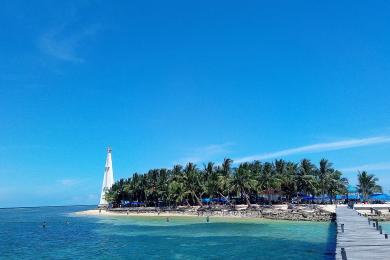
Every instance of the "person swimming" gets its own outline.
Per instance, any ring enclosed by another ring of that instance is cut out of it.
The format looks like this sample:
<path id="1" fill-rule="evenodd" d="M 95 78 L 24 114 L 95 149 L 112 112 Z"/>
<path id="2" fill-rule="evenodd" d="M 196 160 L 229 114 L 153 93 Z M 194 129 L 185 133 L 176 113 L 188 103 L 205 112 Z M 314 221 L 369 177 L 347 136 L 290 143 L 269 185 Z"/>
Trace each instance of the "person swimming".
<path id="1" fill-rule="evenodd" d="M 45 220 L 42 225 L 42 228 L 46 228 L 47 223 L 46 222 Z"/>

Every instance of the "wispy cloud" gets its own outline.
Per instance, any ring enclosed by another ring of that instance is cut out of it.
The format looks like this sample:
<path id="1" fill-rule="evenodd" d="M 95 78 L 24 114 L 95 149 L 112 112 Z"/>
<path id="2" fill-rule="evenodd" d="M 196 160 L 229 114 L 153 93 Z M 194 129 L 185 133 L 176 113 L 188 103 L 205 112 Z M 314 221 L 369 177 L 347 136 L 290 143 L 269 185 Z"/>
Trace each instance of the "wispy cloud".
<path id="1" fill-rule="evenodd" d="M 356 166 L 345 168 L 340 169 L 341 172 L 346 172 L 344 173 L 350 172 L 354 172 L 366 170 L 364 171 L 377 171 L 386 170 L 390 170 L 390 163 L 388 162 L 382 162 L 384 163 L 379 163 L 367 164 Z"/>
<path id="2" fill-rule="evenodd" d="M 377 136 L 375 137 L 364 138 L 358 139 L 351 139 L 343 140 L 335 142 L 321 143 L 316 144 L 297 147 L 278 151 L 256 155 L 249 156 L 236 159 L 235 162 L 238 163 L 249 161 L 258 160 L 263 160 L 282 157 L 285 156 L 297 154 L 313 153 L 336 150 L 346 149 L 350 148 L 366 146 L 378 144 L 390 143 L 390 136 Z"/>
<path id="3" fill-rule="evenodd" d="M 84 41 L 89 37 L 94 35 L 98 31 L 98 27 L 96 26 L 89 27 L 80 31 L 73 32 L 75 31 L 68 32 L 65 25 L 45 33 L 39 38 L 38 42 L 38 46 L 41 51 L 47 55 L 63 61 L 81 63 L 85 60 L 79 55 L 78 51 Z"/>
<path id="4" fill-rule="evenodd" d="M 58 180 L 58 183 L 65 187 L 74 186 L 80 183 L 82 181 L 78 179 L 60 179 L 62 180 Z"/>
<path id="5" fill-rule="evenodd" d="M 222 155 L 226 156 L 226 154 L 230 152 L 230 148 L 234 144 L 229 142 L 228 143 L 216 144 L 208 145 L 203 147 L 199 147 L 192 150 L 187 157 L 185 157 L 173 163 L 176 164 L 185 164 L 189 162 L 197 163 L 202 162 L 209 160 L 218 155 Z"/>

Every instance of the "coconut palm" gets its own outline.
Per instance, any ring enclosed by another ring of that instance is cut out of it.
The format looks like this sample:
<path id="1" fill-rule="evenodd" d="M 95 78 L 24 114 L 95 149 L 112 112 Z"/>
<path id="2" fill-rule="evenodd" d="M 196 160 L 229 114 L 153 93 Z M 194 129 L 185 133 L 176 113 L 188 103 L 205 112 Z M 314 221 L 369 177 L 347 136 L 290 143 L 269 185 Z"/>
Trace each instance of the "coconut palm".
<path id="1" fill-rule="evenodd" d="M 333 204 L 333 200 L 337 194 L 345 194 L 347 189 L 347 180 L 344 178 L 342 178 L 342 174 L 340 171 L 332 169 L 328 177 L 327 184 L 327 194 L 329 195 L 331 203 Z"/>
<path id="2" fill-rule="evenodd" d="M 280 191 L 284 194 L 285 194 L 288 200 L 293 196 L 296 194 L 297 188 L 297 170 L 298 168 L 296 164 L 291 162 L 287 162 L 283 160 L 275 160 L 274 167 L 275 169 L 275 173 L 277 177 L 280 181 Z"/>
<path id="3" fill-rule="evenodd" d="M 171 169 L 153 169 L 144 174 L 135 173 L 129 179 L 122 179 L 115 183 L 106 194 L 106 200 L 111 203 L 118 204 L 123 200 L 128 200 L 142 202 L 149 206 L 157 206 L 161 203 L 174 206 L 186 204 L 202 206 L 202 196 L 206 195 L 215 198 L 224 198 L 230 204 L 229 195 L 239 195 L 245 200 L 246 204 L 251 205 L 251 200 L 260 193 L 267 194 L 269 203 L 271 201 L 270 194 L 284 194 L 289 199 L 299 193 L 315 195 L 318 191 L 323 196 L 327 193 L 333 199 L 336 195 L 345 193 L 346 179 L 342 177 L 340 172 L 332 168 L 332 164 L 325 159 L 321 160 L 318 169 L 309 160 L 305 159 L 298 164 L 277 159 L 274 163 L 267 162 L 263 163 L 256 161 L 249 163 L 242 163 L 236 168 L 232 168 L 232 160 L 227 158 L 218 166 L 211 162 L 207 163 L 201 171 L 194 164 L 189 162 L 184 168 L 180 165 L 176 165 Z M 365 199 L 371 193 L 380 191 L 380 187 L 375 183 L 378 179 L 362 171 L 359 175 L 359 188 Z"/>
<path id="4" fill-rule="evenodd" d="M 318 174 L 318 178 L 319 186 L 321 194 L 322 201 L 324 201 L 324 196 L 327 190 L 327 186 L 329 178 L 329 176 L 332 171 L 332 163 L 325 159 L 321 159 L 320 164 L 320 166 L 317 172 Z"/>
<path id="5" fill-rule="evenodd" d="M 302 159 L 300 163 L 297 176 L 297 189 L 306 195 L 314 195 L 316 192 L 317 183 L 315 175 L 317 169 L 316 169 L 315 165 L 311 163 L 309 159 Z"/>
<path id="6" fill-rule="evenodd" d="M 186 193 L 190 195 L 191 199 L 194 199 L 196 203 L 200 206 L 203 206 L 201 199 L 202 194 L 203 194 L 205 189 L 203 185 L 202 180 L 200 176 L 199 171 L 196 166 L 196 165 L 190 162 L 186 166 L 184 170 L 184 185 L 186 192 Z"/>
<path id="7" fill-rule="evenodd" d="M 260 175 L 258 179 L 257 186 L 258 189 L 267 194 L 268 199 L 268 203 L 271 203 L 271 193 L 280 188 L 280 182 L 281 182 L 279 177 L 275 172 L 274 167 L 271 163 L 267 162 L 263 165 Z"/>
<path id="8" fill-rule="evenodd" d="M 256 181 L 252 176 L 251 172 L 250 165 L 249 163 L 243 163 L 241 164 L 240 164 L 237 170 L 233 175 L 231 182 L 232 188 L 237 194 L 241 195 L 245 200 L 248 206 L 251 206 L 250 199 L 250 191 L 256 188 Z"/>
<path id="9" fill-rule="evenodd" d="M 203 181 L 205 186 L 205 191 L 210 197 L 214 197 L 218 195 L 219 189 L 219 178 L 218 173 L 214 165 L 214 163 L 210 162 L 206 165 L 204 165 L 204 171 L 203 169 L 204 175 L 203 173 L 204 179 Z"/>
<path id="10" fill-rule="evenodd" d="M 226 199 L 229 195 L 230 191 L 230 179 L 232 174 L 231 170 L 232 172 L 231 166 L 233 162 L 234 161 L 228 158 L 224 158 L 222 165 L 219 168 L 219 173 L 220 171 L 219 178 L 219 194 Z"/>
<path id="11" fill-rule="evenodd" d="M 359 192 L 363 195 L 363 199 L 365 202 L 368 198 L 368 196 L 376 192 L 382 192 L 382 187 L 378 185 L 377 184 L 378 178 L 373 175 L 374 174 L 369 174 L 365 171 L 360 172 L 359 170 L 358 175 L 358 183 L 357 188 L 358 186 Z"/>

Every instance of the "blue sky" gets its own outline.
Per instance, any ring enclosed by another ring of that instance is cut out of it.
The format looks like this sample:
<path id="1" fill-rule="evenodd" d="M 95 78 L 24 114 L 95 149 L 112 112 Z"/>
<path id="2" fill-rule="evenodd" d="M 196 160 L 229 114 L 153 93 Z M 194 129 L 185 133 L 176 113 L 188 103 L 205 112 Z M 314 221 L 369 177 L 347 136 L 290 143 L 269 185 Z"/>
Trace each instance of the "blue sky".
<path id="1" fill-rule="evenodd" d="M 150 168 L 167 167 L 192 160 L 200 166 L 209 159 L 220 163 L 225 156 L 238 161 L 257 159 L 268 160 L 279 158 L 297 161 L 305 157 L 317 162 L 323 157 L 327 158 L 354 183 L 358 168 L 377 175 L 386 191 L 390 190 L 390 19 L 390 4 L 386 1 L 327 1 L 323 3 L 303 1 L 249 1 L 245 2 L 227 1 L 104 1 L 2 1 L 0 11 L 0 178 L 0 207 L 35 205 L 97 204 L 103 173 L 107 145 L 113 147 L 114 178 L 126 177 L 135 172 L 144 172 Z"/>

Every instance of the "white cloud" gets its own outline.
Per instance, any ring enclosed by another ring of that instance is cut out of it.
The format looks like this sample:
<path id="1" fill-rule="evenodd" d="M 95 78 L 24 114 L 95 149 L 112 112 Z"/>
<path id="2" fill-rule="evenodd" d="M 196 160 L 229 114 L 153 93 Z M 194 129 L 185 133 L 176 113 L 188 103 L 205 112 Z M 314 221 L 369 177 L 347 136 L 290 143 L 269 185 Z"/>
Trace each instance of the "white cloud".
<path id="1" fill-rule="evenodd" d="M 207 145 L 208 146 L 206 146 L 193 149 L 190 155 L 175 162 L 174 164 L 185 164 L 189 162 L 197 163 L 202 162 L 209 160 L 213 157 L 218 155 L 222 155 L 226 156 L 226 154 L 230 152 L 230 148 L 233 144 L 229 142 L 228 143 Z"/>
<path id="2" fill-rule="evenodd" d="M 366 171 L 375 171 L 386 170 L 390 170 L 390 164 L 389 162 L 385 162 L 383 163 L 379 163 L 367 164 L 356 166 L 345 168 L 340 169 L 341 172 L 356 172 L 365 170 Z"/>
<path id="3" fill-rule="evenodd" d="M 313 153 L 328 151 L 345 149 L 357 147 L 367 146 L 371 145 L 378 144 L 390 143 L 390 136 L 377 136 L 375 137 L 364 138 L 358 139 L 349 139 L 335 142 L 321 143 L 292 148 L 273 152 L 256 155 L 249 156 L 236 159 L 234 163 L 239 163 L 248 161 L 259 160 L 263 160 L 281 157 L 284 156 L 292 155 L 296 154 Z"/>
<path id="4" fill-rule="evenodd" d="M 80 183 L 81 181 L 77 179 L 60 179 L 62 180 L 58 180 L 58 184 L 59 183 L 63 186 L 69 187 L 70 186 L 74 186 Z"/>
<path id="5" fill-rule="evenodd" d="M 80 63 L 84 62 L 84 60 L 77 52 L 81 45 L 84 40 L 96 33 L 98 28 L 96 26 L 85 29 L 81 31 L 75 32 L 74 31 L 70 32 L 66 32 L 66 26 L 63 26 L 50 31 L 44 34 L 39 38 L 38 42 L 38 46 L 41 51 L 46 54 L 57 59 L 65 61 Z"/>

